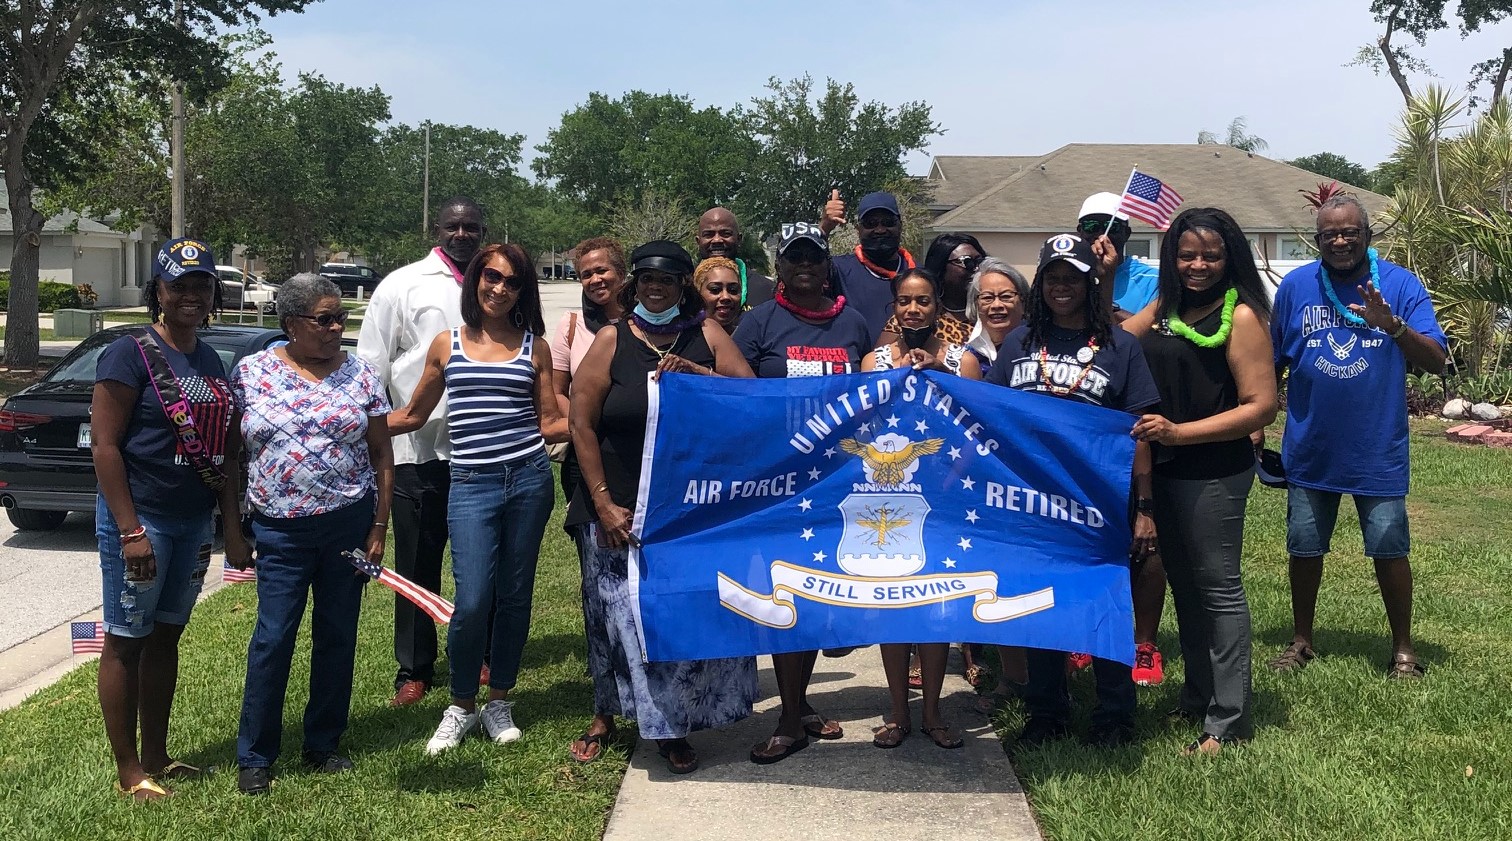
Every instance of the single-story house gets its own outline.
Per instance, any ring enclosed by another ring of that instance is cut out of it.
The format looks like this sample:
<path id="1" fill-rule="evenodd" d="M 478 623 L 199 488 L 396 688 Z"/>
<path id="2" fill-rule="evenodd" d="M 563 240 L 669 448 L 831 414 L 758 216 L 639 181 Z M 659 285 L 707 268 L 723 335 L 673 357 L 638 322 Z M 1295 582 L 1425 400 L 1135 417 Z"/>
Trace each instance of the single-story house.
<path id="1" fill-rule="evenodd" d="M 1247 233 L 1259 262 L 1310 260 L 1315 217 L 1301 190 L 1313 191 L 1327 179 L 1303 169 L 1225 145 L 1191 144 L 1069 144 L 1041 157 L 991 156 L 937 156 L 926 179 L 933 190 L 934 231 L 968 233 L 978 237 L 986 251 L 1032 276 L 1043 241 L 1052 234 L 1074 230 L 1080 205 L 1087 196 L 1103 191 L 1121 193 L 1133 168 L 1164 181 L 1184 197 L 1182 208 L 1210 206 L 1227 210 Z M 1149 259 L 1158 259 L 1162 232 L 1135 218 L 1127 253 Z M 1351 185 L 1344 185 L 1374 217 L 1388 207 L 1389 198 Z"/>
<path id="2" fill-rule="evenodd" d="M 150 277 L 151 263 L 159 238 L 154 228 L 145 225 L 128 232 L 119 231 L 102 222 L 66 211 L 45 221 L 42 229 L 39 262 L 39 280 L 73 284 L 88 284 L 98 295 L 97 307 L 140 305 L 142 283 Z M 12 219 L 8 209 L 0 206 L 0 270 L 8 270 L 15 243 L 12 233 Z"/>

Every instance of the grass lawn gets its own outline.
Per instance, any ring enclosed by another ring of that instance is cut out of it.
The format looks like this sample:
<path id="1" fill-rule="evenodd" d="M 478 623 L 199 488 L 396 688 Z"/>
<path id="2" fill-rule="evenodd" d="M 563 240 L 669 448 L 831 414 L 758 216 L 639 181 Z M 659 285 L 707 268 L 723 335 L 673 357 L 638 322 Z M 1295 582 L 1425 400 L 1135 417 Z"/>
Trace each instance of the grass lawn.
<path id="1" fill-rule="evenodd" d="M 183 642 L 180 680 L 169 743 L 177 756 L 196 765 L 218 765 L 219 772 L 201 781 L 178 783 L 170 801 L 137 808 L 112 791 L 114 776 L 95 694 L 96 665 L 87 665 L 0 717 L 0 837 L 8 840 L 69 838 L 130 839 L 443 838 L 598 839 L 626 766 L 626 747 L 614 748 L 596 763 L 580 767 L 568 757 L 567 746 L 589 721 L 593 693 L 586 671 L 575 549 L 560 528 L 560 500 L 540 560 L 531 635 L 514 699 L 523 739 L 504 747 L 473 738 L 441 758 L 427 758 L 422 751 L 448 700 L 444 690 L 430 693 L 421 704 L 399 710 L 386 706 L 393 689 L 392 592 L 370 584 L 364 599 L 351 724 L 342 745 L 356 763 L 355 773 L 336 777 L 311 776 L 299 768 L 300 715 L 308 695 L 308 616 L 294 661 L 277 782 L 268 797 L 247 799 L 235 790 L 235 738 L 245 673 L 245 648 L 255 622 L 255 585 L 232 585 L 198 606 Z"/>
<path id="2" fill-rule="evenodd" d="M 1166 658 L 1166 683 L 1140 692 L 1138 746 L 1102 753 L 1068 741 L 1015 757 L 1016 764 L 1048 839 L 1130 839 L 1512 839 L 1512 697 L 1508 677 L 1512 670 L 1512 537 L 1504 522 L 1512 497 L 1512 453 L 1445 442 L 1442 421 L 1413 421 L 1413 487 L 1409 502 L 1414 540 L 1415 644 L 1430 673 L 1419 683 L 1384 680 L 1390 650 L 1388 630 L 1371 563 L 1364 556 L 1355 512 L 1345 500 L 1320 596 L 1316 643 L 1320 658 L 1296 675 L 1279 676 L 1264 666 L 1290 640 L 1291 620 L 1284 539 L 1285 493 L 1256 485 L 1250 497 L 1243 564 L 1254 624 L 1255 741 L 1212 760 L 1181 758 L 1178 750 L 1199 734 L 1193 726 L 1165 721 L 1162 713 L 1175 707 L 1182 675 L 1173 609 L 1168 604 L 1159 641 Z M 1093 691 L 1089 672 L 1074 680 L 1080 718 L 1074 726 L 1084 729 Z M 1019 709 L 1004 712 L 999 724 L 1010 739 L 1024 723 Z"/>
<path id="3" fill-rule="evenodd" d="M 55 339 L 54 329 L 49 328 L 38 328 L 38 341 L 50 341 Z M 0 339 L 4 338 L 6 329 L 4 324 L 0 324 Z"/>

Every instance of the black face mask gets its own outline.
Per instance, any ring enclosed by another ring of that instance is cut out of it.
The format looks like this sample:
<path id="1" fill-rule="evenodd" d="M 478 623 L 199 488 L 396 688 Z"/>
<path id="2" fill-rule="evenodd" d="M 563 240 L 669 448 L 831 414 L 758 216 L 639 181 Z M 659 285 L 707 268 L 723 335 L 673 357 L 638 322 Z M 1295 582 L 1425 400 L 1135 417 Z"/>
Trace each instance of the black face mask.
<path id="1" fill-rule="evenodd" d="M 1187 309 L 1200 308 L 1211 304 L 1222 298 L 1228 290 L 1228 284 L 1215 284 L 1199 293 L 1183 287 L 1181 291 L 1181 309 Z"/>
<path id="2" fill-rule="evenodd" d="M 936 331 L 936 324 L 931 324 L 924 327 L 917 328 L 901 327 L 901 334 L 905 347 L 910 350 L 924 348 L 933 337 Z"/>

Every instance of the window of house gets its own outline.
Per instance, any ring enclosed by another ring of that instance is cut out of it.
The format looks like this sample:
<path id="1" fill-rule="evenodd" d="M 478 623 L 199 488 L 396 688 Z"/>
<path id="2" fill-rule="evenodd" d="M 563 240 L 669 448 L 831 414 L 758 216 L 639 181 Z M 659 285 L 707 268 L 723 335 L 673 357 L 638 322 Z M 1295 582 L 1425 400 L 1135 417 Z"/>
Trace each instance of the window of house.
<path id="1" fill-rule="evenodd" d="M 1278 238 L 1277 259 L 1288 260 L 1312 260 L 1315 256 L 1308 242 L 1300 237 L 1291 235 L 1283 235 Z"/>
<path id="2" fill-rule="evenodd" d="M 1141 237 L 1135 236 L 1129 239 L 1125 247 L 1125 256 L 1134 256 L 1146 259 L 1152 258 L 1155 254 L 1155 237 Z"/>

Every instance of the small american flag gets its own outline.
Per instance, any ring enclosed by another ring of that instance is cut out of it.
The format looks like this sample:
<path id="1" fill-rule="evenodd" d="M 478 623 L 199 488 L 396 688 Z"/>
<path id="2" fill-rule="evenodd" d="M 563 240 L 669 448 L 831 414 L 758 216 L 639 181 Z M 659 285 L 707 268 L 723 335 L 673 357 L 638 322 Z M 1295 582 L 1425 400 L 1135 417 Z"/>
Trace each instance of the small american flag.
<path id="1" fill-rule="evenodd" d="M 71 650 L 74 655 L 102 653 L 104 637 L 103 622 L 71 622 Z"/>
<path id="2" fill-rule="evenodd" d="M 230 584 L 252 582 L 256 582 L 256 575 L 255 566 L 244 570 L 239 570 L 227 563 L 223 566 L 223 583 Z"/>
<path id="3" fill-rule="evenodd" d="M 1179 193 L 1156 178 L 1135 171 L 1131 175 L 1121 200 L 1119 211 L 1144 221 L 1162 231 L 1166 229 L 1183 200 Z"/>
<path id="4" fill-rule="evenodd" d="M 449 623 L 454 611 L 454 605 L 439 595 L 431 592 L 393 571 L 378 564 L 369 561 L 363 551 L 354 549 L 345 554 L 355 567 L 411 602 L 437 622 L 443 624 Z"/>

